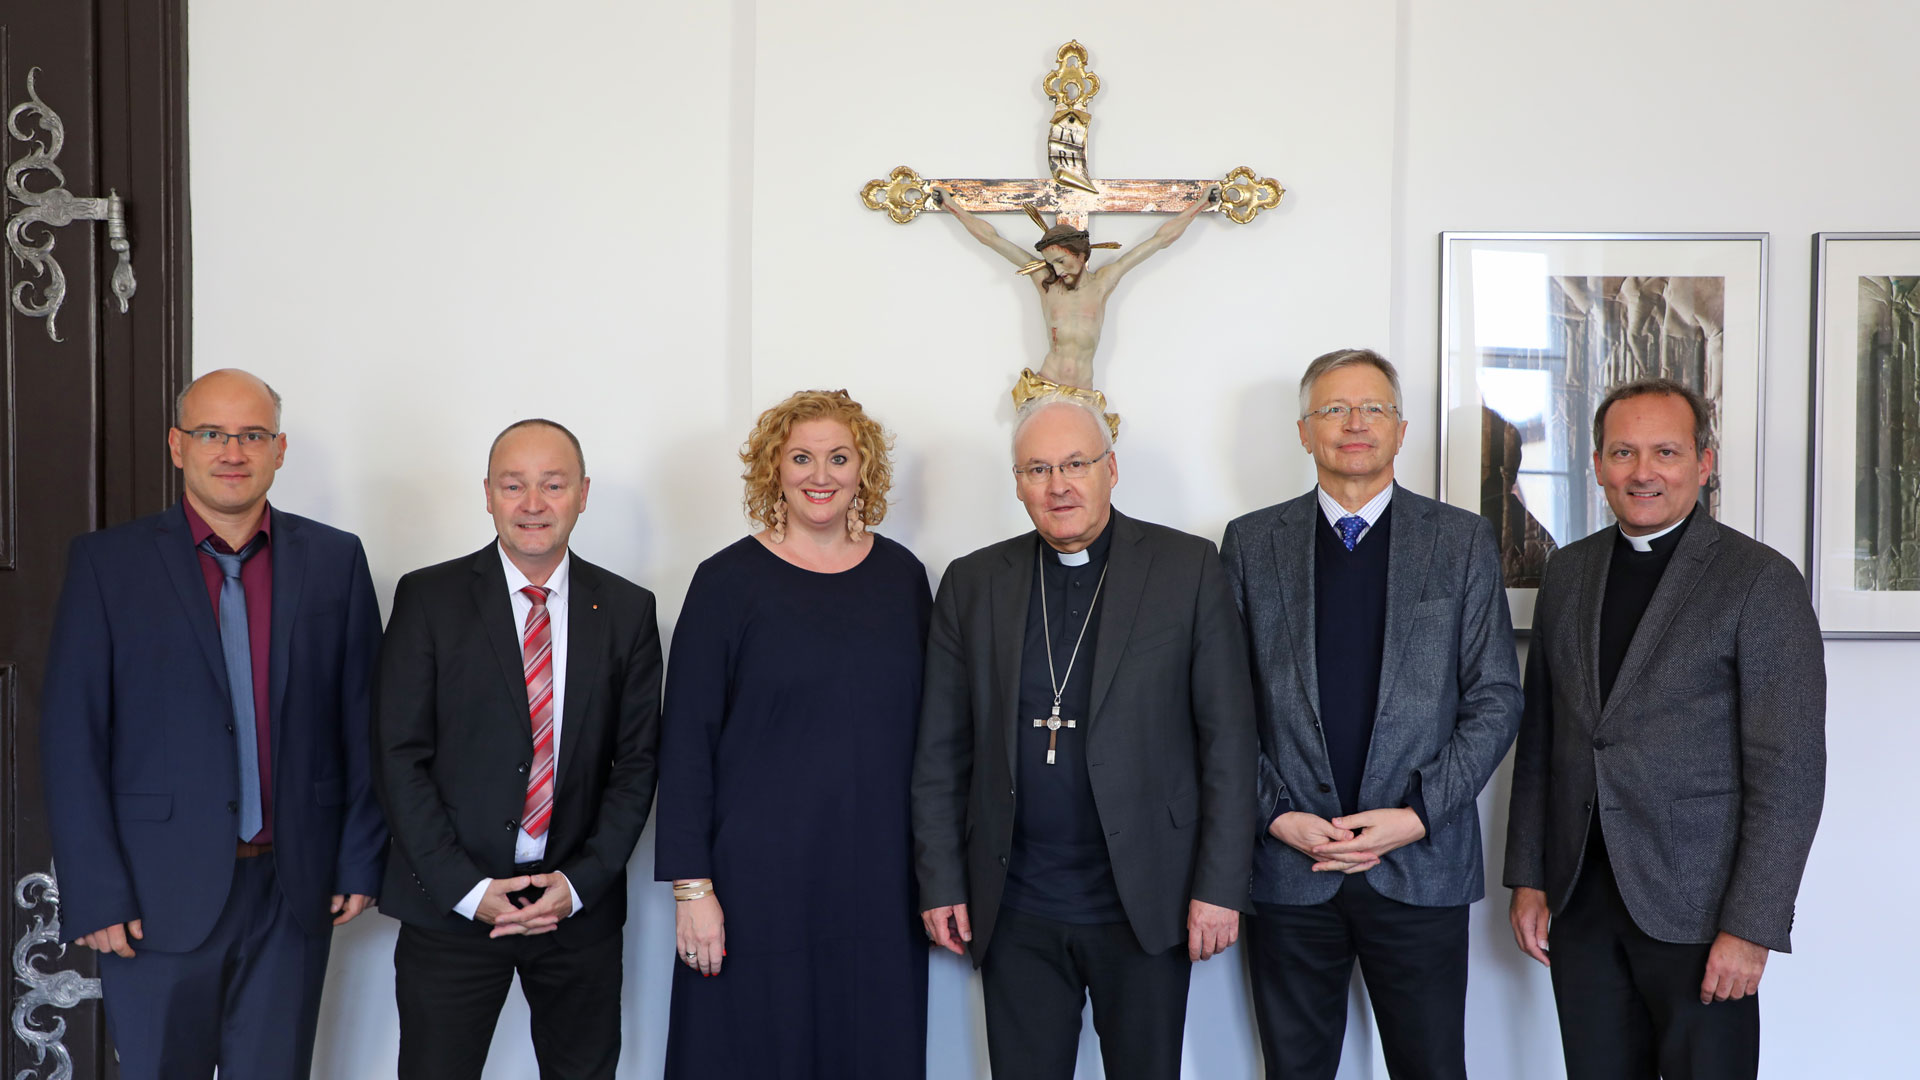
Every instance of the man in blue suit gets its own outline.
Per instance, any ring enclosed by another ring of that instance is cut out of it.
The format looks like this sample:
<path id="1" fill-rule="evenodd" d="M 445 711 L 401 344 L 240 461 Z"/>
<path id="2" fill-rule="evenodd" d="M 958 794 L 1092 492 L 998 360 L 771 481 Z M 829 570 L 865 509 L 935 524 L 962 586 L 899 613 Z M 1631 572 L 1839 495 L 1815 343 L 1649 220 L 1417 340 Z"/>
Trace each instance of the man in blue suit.
<path id="1" fill-rule="evenodd" d="M 1259 722 L 1258 822 L 1264 833 L 1255 854 L 1249 938 L 1256 1016 L 1271 1080 L 1332 1080 L 1338 1068 L 1352 970 L 1357 958 L 1372 999 L 1390 1075 L 1397 1080 L 1466 1080 L 1464 1030 L 1469 905 L 1485 893 L 1476 796 L 1516 737 L 1521 707 L 1519 676 L 1494 532 L 1480 516 L 1421 497 L 1393 482 L 1393 462 L 1404 438 L 1399 382 L 1391 363 L 1371 350 L 1347 349 L 1314 359 L 1301 379 L 1300 443 L 1316 459 L 1317 489 L 1228 525 L 1221 554 L 1249 629 Z"/>
<path id="2" fill-rule="evenodd" d="M 365 556 L 357 537 L 270 507 L 265 497 L 285 454 L 278 394 L 248 372 L 222 369 L 199 378 L 181 395 L 168 439 L 173 463 L 182 470 L 186 497 L 172 509 L 74 540 L 56 621 L 43 701 L 43 770 L 66 925 L 87 931 L 78 939 L 98 951 L 108 1024 L 126 1080 L 187 1077 L 292 1078 L 308 1075 L 331 931 L 368 907 L 381 879 L 387 834 L 370 779 L 369 690 L 382 632 Z"/>

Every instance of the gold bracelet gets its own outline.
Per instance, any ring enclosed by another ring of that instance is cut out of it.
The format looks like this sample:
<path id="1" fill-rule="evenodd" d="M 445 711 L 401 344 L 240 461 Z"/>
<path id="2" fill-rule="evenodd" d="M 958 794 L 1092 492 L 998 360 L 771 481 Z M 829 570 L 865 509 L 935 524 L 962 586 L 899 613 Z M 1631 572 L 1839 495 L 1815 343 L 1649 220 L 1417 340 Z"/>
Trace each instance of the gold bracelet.
<path id="1" fill-rule="evenodd" d="M 699 899 L 711 895 L 713 890 L 710 887 L 697 893 L 683 894 L 676 892 L 675 897 L 676 902 L 686 902 Z"/>

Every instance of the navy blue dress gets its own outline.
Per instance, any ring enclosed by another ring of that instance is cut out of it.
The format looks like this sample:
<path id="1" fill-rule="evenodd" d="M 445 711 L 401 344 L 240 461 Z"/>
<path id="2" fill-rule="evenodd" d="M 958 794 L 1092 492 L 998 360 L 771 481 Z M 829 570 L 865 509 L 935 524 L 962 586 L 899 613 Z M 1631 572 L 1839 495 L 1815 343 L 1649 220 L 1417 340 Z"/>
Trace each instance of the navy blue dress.
<path id="1" fill-rule="evenodd" d="M 711 877 L 724 914 L 726 956 L 720 976 L 708 979 L 675 960 L 665 1076 L 672 1080 L 909 1080 L 924 1077 L 928 947 L 918 914 L 911 858 L 909 791 L 931 599 L 924 566 L 902 546 L 876 534 L 866 559 L 843 573 L 816 573 L 787 563 L 750 535 L 703 562 L 695 573 L 673 637 L 665 688 L 655 867 L 658 880 Z"/>

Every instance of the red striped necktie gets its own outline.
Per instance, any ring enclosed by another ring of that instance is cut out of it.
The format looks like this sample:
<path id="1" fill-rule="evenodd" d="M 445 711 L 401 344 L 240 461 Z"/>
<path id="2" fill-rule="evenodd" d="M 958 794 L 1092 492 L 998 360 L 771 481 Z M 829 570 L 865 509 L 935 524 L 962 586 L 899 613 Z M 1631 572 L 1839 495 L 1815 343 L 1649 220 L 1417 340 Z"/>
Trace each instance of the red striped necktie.
<path id="1" fill-rule="evenodd" d="M 548 589 L 530 585 L 520 590 L 532 601 L 522 641 L 524 675 L 528 698 L 534 753 L 521 819 L 521 827 L 530 837 L 541 837 L 548 828 L 552 812 L 554 781 L 554 724 L 553 665 L 550 615 L 547 605 Z"/>

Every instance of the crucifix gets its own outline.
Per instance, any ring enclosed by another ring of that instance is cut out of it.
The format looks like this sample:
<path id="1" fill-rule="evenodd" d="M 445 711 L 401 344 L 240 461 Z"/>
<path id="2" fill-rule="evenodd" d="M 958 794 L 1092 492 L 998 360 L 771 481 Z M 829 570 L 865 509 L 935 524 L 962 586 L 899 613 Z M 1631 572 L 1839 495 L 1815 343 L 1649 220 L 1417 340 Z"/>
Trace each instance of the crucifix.
<path id="1" fill-rule="evenodd" d="M 1045 728 L 1049 730 L 1049 739 L 1045 764 L 1051 765 L 1055 764 L 1057 738 L 1059 730 L 1063 727 L 1071 729 L 1077 728 L 1076 721 L 1069 719 L 1063 720 L 1060 714 L 1060 707 L 1057 702 L 1053 707 L 1051 716 L 1047 718 L 1036 718 L 1031 722 L 1035 728 Z"/>
<path id="2" fill-rule="evenodd" d="M 1010 260 L 1021 274 L 1030 275 L 1039 293 L 1048 330 L 1048 352 L 1039 372 L 1024 371 L 1013 392 L 1016 406 L 1041 393 L 1065 391 L 1105 410 L 1105 397 L 1093 388 L 1093 358 L 1104 320 L 1106 299 L 1121 276 L 1181 236 L 1196 214 L 1217 211 L 1239 225 L 1278 205 L 1285 190 L 1243 165 L 1219 180 L 1147 179 L 1094 179 L 1087 161 L 1090 102 L 1100 89 L 1100 80 L 1087 65 L 1087 50 L 1074 40 L 1057 49 L 1055 66 L 1043 78 L 1042 89 L 1053 105 L 1046 142 L 1050 177 L 1035 179 L 926 179 L 904 165 L 862 187 L 862 203 L 903 225 L 936 208 L 953 214 L 974 238 Z M 1086 229 L 1092 213 L 1177 213 L 1176 217 L 1130 251 L 1097 269 L 1087 269 L 1090 249 L 1121 245 L 1092 243 Z M 1043 231 L 1033 255 L 1002 237 L 979 214 L 1024 213 Z M 1107 413 L 1108 422 L 1117 434 L 1118 417 Z M 1054 225 L 1047 225 L 1044 212 L 1055 214 Z"/>

